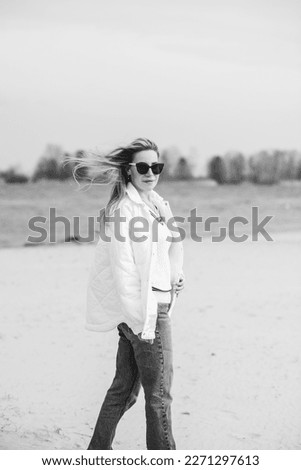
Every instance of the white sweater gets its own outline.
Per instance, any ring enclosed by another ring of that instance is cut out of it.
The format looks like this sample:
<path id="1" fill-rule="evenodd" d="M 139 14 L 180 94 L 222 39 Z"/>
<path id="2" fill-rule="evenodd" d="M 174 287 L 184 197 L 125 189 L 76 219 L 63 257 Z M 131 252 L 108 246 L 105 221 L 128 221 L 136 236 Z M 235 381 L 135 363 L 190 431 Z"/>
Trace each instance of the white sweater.
<path id="1" fill-rule="evenodd" d="M 172 234 L 164 222 L 157 223 L 158 233 L 158 241 L 156 241 L 157 247 L 156 253 L 154 259 L 151 282 L 153 287 L 166 291 L 171 289 L 170 274 L 170 267 L 169 250 L 171 243 L 168 239 L 168 237 L 172 238 Z M 171 295 L 170 292 L 166 292 L 154 291 L 156 297 L 158 302 L 163 302 L 170 303 L 171 299 Z"/>

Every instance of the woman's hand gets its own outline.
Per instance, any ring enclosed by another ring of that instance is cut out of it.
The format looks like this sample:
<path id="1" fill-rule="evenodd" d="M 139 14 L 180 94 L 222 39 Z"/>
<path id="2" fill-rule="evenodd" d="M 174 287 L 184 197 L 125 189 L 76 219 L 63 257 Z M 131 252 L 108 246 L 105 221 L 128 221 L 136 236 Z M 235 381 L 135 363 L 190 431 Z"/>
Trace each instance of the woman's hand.
<path id="1" fill-rule="evenodd" d="M 185 283 L 184 275 L 181 275 L 179 278 L 178 282 L 174 285 L 176 286 L 175 290 L 177 295 L 178 295 L 180 291 L 184 288 L 184 281 Z"/>

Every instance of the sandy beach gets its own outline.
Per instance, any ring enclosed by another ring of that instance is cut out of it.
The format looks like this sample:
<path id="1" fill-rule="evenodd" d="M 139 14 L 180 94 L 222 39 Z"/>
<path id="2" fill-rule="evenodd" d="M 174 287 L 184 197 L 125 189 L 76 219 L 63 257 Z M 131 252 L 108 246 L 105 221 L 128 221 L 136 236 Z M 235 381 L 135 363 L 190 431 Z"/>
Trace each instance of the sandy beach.
<path id="1" fill-rule="evenodd" d="M 206 241 L 202 243 L 184 240 L 186 285 L 172 314 L 174 347 L 173 426 L 177 449 L 301 449 L 301 370 L 300 366 L 301 312 L 300 272 L 301 268 L 301 233 L 275 235 L 274 243 L 266 241 L 235 243 L 228 240 L 217 244 Z M 113 378 L 118 332 L 96 333 L 84 330 L 86 281 L 94 251 L 94 245 L 63 245 L 29 248 L 5 248 L 0 251 L 1 371 L 0 396 L 0 449 L 86 449 L 105 393 Z M 142 391 L 138 403 L 122 417 L 114 443 L 114 449 L 145 449 L 144 399 Z"/>

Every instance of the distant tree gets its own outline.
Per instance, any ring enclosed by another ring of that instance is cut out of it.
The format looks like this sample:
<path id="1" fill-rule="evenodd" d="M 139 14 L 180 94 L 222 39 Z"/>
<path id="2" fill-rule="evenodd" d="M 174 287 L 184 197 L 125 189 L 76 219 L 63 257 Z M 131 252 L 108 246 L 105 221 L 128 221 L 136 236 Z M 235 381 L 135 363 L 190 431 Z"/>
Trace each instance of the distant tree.
<path id="1" fill-rule="evenodd" d="M 164 169 L 160 178 L 161 180 L 164 179 L 173 179 L 174 177 L 174 173 L 178 160 L 181 156 L 180 151 L 176 146 L 172 146 L 165 149 L 161 152 L 160 158 L 160 162 L 164 163 Z"/>
<path id="2" fill-rule="evenodd" d="M 288 167 L 288 153 L 284 150 L 277 150 L 273 151 L 270 151 L 270 155 L 275 159 L 275 163 L 277 167 L 279 179 L 288 179 L 289 172 Z"/>
<path id="3" fill-rule="evenodd" d="M 268 151 L 262 151 L 254 154 L 249 158 L 249 165 L 251 173 L 251 179 L 254 183 L 261 184 L 274 184 L 280 181 L 280 160 L 276 156 L 274 152 Z"/>
<path id="4" fill-rule="evenodd" d="M 166 150 L 163 150 L 160 156 L 160 162 L 163 163 L 164 163 L 164 168 L 160 178 L 161 180 L 163 179 L 167 179 L 171 178 L 171 170 L 170 159 L 168 154 Z"/>
<path id="5" fill-rule="evenodd" d="M 297 179 L 300 180 L 301 180 L 301 157 L 299 161 L 298 159 L 297 172 Z"/>
<path id="6" fill-rule="evenodd" d="M 27 183 L 29 179 L 25 174 L 18 172 L 17 168 L 12 167 L 8 169 L 8 170 L 0 172 L 0 178 L 3 178 L 4 181 L 9 184 L 20 183 Z"/>
<path id="7" fill-rule="evenodd" d="M 222 157 L 218 156 L 214 156 L 209 160 L 208 169 L 208 176 L 219 184 L 225 184 L 227 181 L 226 166 L 224 161 Z"/>
<path id="8" fill-rule="evenodd" d="M 287 166 L 288 166 L 287 171 L 287 178 L 290 179 L 298 179 L 299 177 L 299 173 L 301 162 L 301 153 L 295 150 L 292 150 L 287 152 L 288 163 Z"/>
<path id="9" fill-rule="evenodd" d="M 279 179 L 284 180 L 290 180 L 299 179 L 301 160 L 301 152 L 294 150 L 275 150 L 270 153 L 275 159 L 279 174 Z"/>
<path id="10" fill-rule="evenodd" d="M 226 153 L 223 158 L 225 166 L 226 172 L 226 182 L 232 184 L 237 184 L 242 182 L 245 178 L 246 166 L 246 162 L 244 157 L 242 153 L 237 151 L 232 151 Z"/>
<path id="11" fill-rule="evenodd" d="M 58 163 L 62 161 L 62 156 L 63 158 L 64 154 L 63 150 L 61 146 L 56 144 L 47 144 L 46 148 L 44 152 L 43 157 L 47 158 L 50 160 L 56 160 Z"/>
<path id="12" fill-rule="evenodd" d="M 32 179 L 34 182 L 40 179 L 58 179 L 59 175 L 59 167 L 58 162 L 54 159 L 53 158 L 41 157 L 34 172 Z"/>
<path id="13" fill-rule="evenodd" d="M 51 144 L 47 144 L 46 148 L 44 153 L 40 159 L 34 172 L 32 178 L 33 181 L 36 181 L 40 179 L 59 179 L 61 174 L 62 164 L 63 151 L 61 147 L 57 145 Z"/>
<path id="14" fill-rule="evenodd" d="M 193 178 L 192 171 L 191 167 L 186 157 L 180 157 L 178 161 L 174 171 L 173 176 L 175 179 L 188 180 Z"/>

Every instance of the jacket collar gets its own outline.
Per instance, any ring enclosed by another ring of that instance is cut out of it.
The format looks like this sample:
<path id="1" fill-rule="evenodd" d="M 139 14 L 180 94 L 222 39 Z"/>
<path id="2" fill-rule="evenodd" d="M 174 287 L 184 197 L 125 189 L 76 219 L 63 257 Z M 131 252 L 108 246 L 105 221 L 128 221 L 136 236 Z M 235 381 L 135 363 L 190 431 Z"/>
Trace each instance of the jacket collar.
<path id="1" fill-rule="evenodd" d="M 140 195 L 138 191 L 131 182 L 129 182 L 127 183 L 126 192 L 131 200 L 139 204 L 145 204 Z M 154 200 L 158 200 L 160 201 L 164 199 L 156 192 L 157 191 L 152 190 L 151 189 L 150 198 Z"/>

